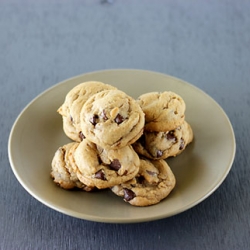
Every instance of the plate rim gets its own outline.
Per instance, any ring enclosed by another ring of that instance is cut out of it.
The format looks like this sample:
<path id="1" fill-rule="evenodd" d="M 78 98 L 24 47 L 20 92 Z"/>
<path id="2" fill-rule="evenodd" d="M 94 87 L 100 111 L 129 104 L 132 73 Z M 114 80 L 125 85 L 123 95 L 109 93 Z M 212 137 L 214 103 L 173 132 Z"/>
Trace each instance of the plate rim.
<path id="1" fill-rule="evenodd" d="M 95 222 L 112 223 L 135 223 L 151 221 L 167 218 L 181 213 L 197 205 L 202 202 L 206 199 L 217 190 L 224 181 L 232 168 L 235 159 L 236 151 L 236 142 L 235 133 L 232 125 L 228 116 L 224 110 L 215 99 L 214 99 L 203 90 L 188 82 L 177 77 L 163 73 L 149 70 L 137 69 L 122 69 L 108 69 L 93 71 L 81 74 L 68 78 L 57 83 L 44 90 L 25 105 L 19 114 L 16 118 L 12 126 L 9 134 L 8 143 L 8 156 L 10 165 L 13 172 L 15 176 L 21 185 L 30 195 L 43 204 L 52 209 L 66 215 L 76 218 Z M 16 127 L 20 119 L 26 110 L 34 103 L 45 94 L 62 85 L 70 81 L 76 80 L 76 79 L 90 75 L 114 72 L 119 72 L 117 71 L 128 72 L 134 71 L 132 72 L 148 73 L 158 75 L 160 75 L 188 85 L 190 87 L 200 92 L 212 101 L 223 114 L 226 119 L 229 126 L 232 137 L 232 153 L 228 165 L 219 181 L 204 195 L 198 198 L 193 202 L 186 205 L 168 214 L 167 216 L 162 214 L 149 217 L 128 219 L 118 218 L 110 218 L 90 215 L 88 214 L 80 214 L 79 212 L 68 210 L 70 209 L 54 206 L 48 202 L 38 196 L 34 193 L 27 187 L 25 183 L 19 175 L 12 158 L 12 143 L 14 143 L 13 135 Z"/>

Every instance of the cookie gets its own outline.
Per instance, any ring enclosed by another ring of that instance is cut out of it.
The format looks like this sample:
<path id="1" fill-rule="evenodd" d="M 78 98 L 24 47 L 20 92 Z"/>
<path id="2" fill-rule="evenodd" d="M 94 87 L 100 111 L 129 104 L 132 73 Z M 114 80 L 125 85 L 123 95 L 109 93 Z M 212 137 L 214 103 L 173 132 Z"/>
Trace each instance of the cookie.
<path id="1" fill-rule="evenodd" d="M 74 141 L 79 142 L 85 137 L 81 132 L 80 119 L 80 112 L 84 103 L 88 100 L 89 97 L 104 90 L 111 89 L 117 89 L 110 85 L 101 82 L 95 81 L 82 82 L 84 83 L 79 84 L 69 91 L 65 98 L 65 100 L 58 110 L 58 112 L 63 118 L 63 129 L 65 133 L 68 137 Z"/>
<path id="2" fill-rule="evenodd" d="M 94 186 L 100 189 L 104 189 L 121 183 L 129 180 L 133 178 L 138 172 L 140 163 L 139 158 L 131 146 L 127 146 L 120 149 L 114 150 L 109 150 L 103 149 L 99 147 L 95 144 L 85 139 L 79 145 L 75 152 L 74 156 L 76 164 L 79 170 L 77 173 L 78 178 L 84 183 L 88 186 Z"/>
<path id="3" fill-rule="evenodd" d="M 81 189 L 86 191 L 90 191 L 94 189 L 94 186 L 88 186 L 82 183 L 78 178 L 76 172 L 76 168 L 74 165 L 73 154 L 79 143 L 73 142 L 58 148 L 53 157 L 51 167 L 52 167 L 51 172 L 51 176 L 56 184 L 62 188 L 67 189 L 71 189 L 76 188 Z"/>
<path id="4" fill-rule="evenodd" d="M 149 132 L 145 131 L 141 138 L 136 142 L 132 145 L 137 153 L 146 157 L 150 159 L 165 159 L 169 157 L 175 156 L 181 153 L 185 149 L 188 144 L 192 142 L 193 138 L 193 132 L 191 127 L 185 120 L 182 125 L 173 130 L 165 132 Z"/>
<path id="5" fill-rule="evenodd" d="M 123 197 L 124 201 L 129 203 L 135 206 L 147 206 L 159 203 L 159 202 L 167 197 L 173 189 L 175 187 L 176 181 L 175 177 L 172 171 L 168 165 L 165 160 L 156 160 L 140 159 L 140 169 L 138 174 L 136 177 L 129 181 L 113 187 L 110 189 L 117 195 Z"/>
<path id="6" fill-rule="evenodd" d="M 139 97 L 137 101 L 140 106 L 145 114 L 145 131 L 156 131 L 160 132 L 165 131 L 169 131 L 174 129 L 182 124 L 185 118 L 185 112 L 186 106 L 184 100 L 180 96 L 173 92 L 169 91 L 159 93 L 157 92 L 152 92 L 144 94 Z"/>
<path id="7" fill-rule="evenodd" d="M 103 148 L 116 149 L 129 145 L 136 141 L 142 134 L 145 120 L 143 111 L 137 102 L 131 97 L 119 90 L 106 90 L 92 96 L 87 100 L 82 109 L 80 115 L 82 132 L 87 139 Z"/>

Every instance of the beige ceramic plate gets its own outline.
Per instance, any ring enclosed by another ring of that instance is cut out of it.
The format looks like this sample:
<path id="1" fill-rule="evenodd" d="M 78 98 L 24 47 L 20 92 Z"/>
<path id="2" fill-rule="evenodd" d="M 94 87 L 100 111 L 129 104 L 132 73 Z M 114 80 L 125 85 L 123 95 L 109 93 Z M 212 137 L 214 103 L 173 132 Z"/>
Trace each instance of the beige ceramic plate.
<path id="1" fill-rule="evenodd" d="M 184 211 L 200 203 L 217 189 L 226 177 L 234 160 L 235 152 L 235 139 L 233 129 L 227 116 L 219 105 L 210 97 L 199 89 L 188 83 L 164 74 L 139 70 L 109 70 L 85 74 L 62 82 L 45 91 L 33 100 L 21 113 L 14 124 L 9 137 L 9 157 L 12 169 L 17 179 L 28 192 L 38 200 L 51 208 L 68 215 L 75 217 L 92 221 L 115 223 L 127 223 L 149 221 L 168 217 Z M 182 154 L 168 161 L 177 179 L 177 184 L 173 192 L 163 201 L 159 204 L 147 207 L 134 207 L 128 204 L 108 190 L 91 193 L 80 191 L 65 191 L 54 184 L 50 177 L 51 160 L 58 147 L 69 142 L 62 130 L 62 120 L 56 111 L 63 102 L 67 92 L 77 84 L 91 80 L 98 80 L 115 86 L 135 98 L 144 92 L 172 90 L 182 96 L 186 103 L 186 119 L 191 125 L 194 131 L 195 140 Z"/>

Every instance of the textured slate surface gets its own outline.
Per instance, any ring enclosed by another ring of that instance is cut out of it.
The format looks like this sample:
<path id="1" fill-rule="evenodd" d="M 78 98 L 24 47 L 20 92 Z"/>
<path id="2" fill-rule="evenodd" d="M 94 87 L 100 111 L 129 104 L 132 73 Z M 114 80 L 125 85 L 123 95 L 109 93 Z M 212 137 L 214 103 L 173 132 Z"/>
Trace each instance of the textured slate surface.
<path id="1" fill-rule="evenodd" d="M 163 1 L 115 0 L 111 1 L 87 0 L 58 1 L 54 0 L 21 1 L 1 0 L 0 5 L 0 119 L 1 138 L 0 143 L 0 249 L 173 249 L 250 249 L 250 220 L 249 216 L 250 204 L 250 158 L 249 153 L 250 121 L 250 1 L 221 0 L 201 1 L 193 0 L 187 1 L 175 0 Z M 29 195 L 17 181 L 9 165 L 7 150 L 8 137 L 12 124 L 22 109 L 37 95 L 42 91 L 62 80 L 86 72 L 111 68 L 132 68 L 152 70 L 172 75 L 190 82 L 208 93 L 221 105 L 228 115 L 234 128 L 237 144 L 236 158 L 231 171 L 221 186 L 213 195 L 197 206 L 181 214 L 163 220 L 139 224 L 118 225 L 97 223 L 76 219 L 59 213 L 48 208 Z"/>

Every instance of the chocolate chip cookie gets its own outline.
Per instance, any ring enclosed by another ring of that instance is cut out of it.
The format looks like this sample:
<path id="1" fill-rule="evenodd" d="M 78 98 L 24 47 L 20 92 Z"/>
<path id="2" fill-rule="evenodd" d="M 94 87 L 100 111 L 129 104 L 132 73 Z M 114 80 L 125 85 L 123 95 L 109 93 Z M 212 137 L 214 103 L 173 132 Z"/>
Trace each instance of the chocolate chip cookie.
<path id="1" fill-rule="evenodd" d="M 145 131 L 156 131 L 160 132 L 165 131 L 170 131 L 174 129 L 182 124 L 185 118 L 185 112 L 186 106 L 184 100 L 180 96 L 173 92 L 169 91 L 159 93 L 157 92 L 152 92 L 144 94 L 139 97 L 137 101 L 140 106 L 145 114 Z"/>
<path id="2" fill-rule="evenodd" d="M 168 196 L 175 186 L 176 182 L 175 176 L 170 168 L 167 163 L 163 160 L 157 160 L 140 159 L 140 169 L 138 174 L 136 177 L 129 181 L 113 187 L 110 189 L 117 195 L 123 197 L 124 201 L 129 203 L 135 206 L 147 206 L 159 203 L 162 200 Z"/>
<path id="3" fill-rule="evenodd" d="M 104 149 L 89 141 L 85 138 L 79 145 L 75 152 L 74 156 L 76 164 L 79 170 L 77 173 L 78 178 L 84 183 L 88 186 L 94 186 L 100 189 L 104 189 L 122 183 L 131 179 L 138 173 L 140 164 L 139 157 L 133 149 L 131 145 L 120 148 L 115 150 L 111 149 L 111 150 Z"/>
<path id="4" fill-rule="evenodd" d="M 58 110 L 58 113 L 62 115 L 63 119 L 63 128 L 65 133 L 68 137 L 74 141 L 80 142 L 84 137 L 81 131 L 80 120 L 80 112 L 84 103 L 88 100 L 89 97 L 104 90 L 111 89 L 117 89 L 110 85 L 101 82 L 95 81 L 82 82 L 84 83 L 79 84 L 69 91 L 65 98 L 65 100 Z"/>
<path id="5" fill-rule="evenodd" d="M 51 176 L 56 184 L 62 188 L 67 189 L 71 189 L 76 188 L 81 189 L 86 191 L 90 191 L 94 189 L 94 186 L 88 186 L 82 183 L 78 178 L 76 173 L 76 169 L 73 157 L 74 152 L 78 145 L 78 143 L 74 142 L 72 142 L 58 148 L 54 155 L 51 166 L 52 166 L 51 172 Z"/>
<path id="6" fill-rule="evenodd" d="M 117 149 L 131 144 L 137 140 L 142 134 L 145 120 L 143 111 L 137 102 L 132 98 L 120 90 L 106 90 L 91 96 L 84 105 L 81 111 L 80 120 L 82 132 L 87 139 L 104 148 Z"/>
<path id="7" fill-rule="evenodd" d="M 180 126 L 172 130 L 165 132 L 149 132 L 145 131 L 141 138 L 136 142 L 132 145 L 137 153 L 146 157 L 150 159 L 165 159 L 169 157 L 175 156 L 181 153 L 185 149 L 188 144 L 192 142 L 193 138 L 193 132 L 191 127 L 185 120 Z"/>

